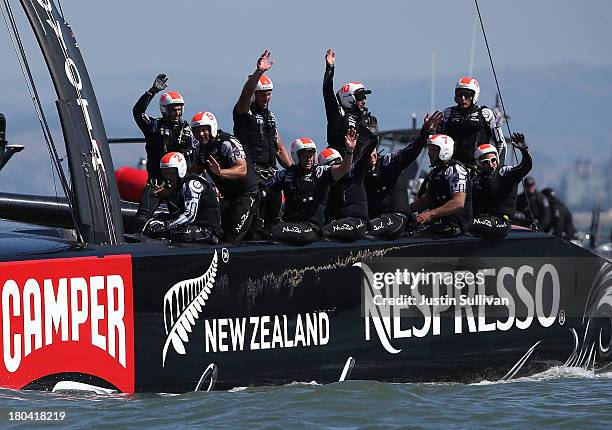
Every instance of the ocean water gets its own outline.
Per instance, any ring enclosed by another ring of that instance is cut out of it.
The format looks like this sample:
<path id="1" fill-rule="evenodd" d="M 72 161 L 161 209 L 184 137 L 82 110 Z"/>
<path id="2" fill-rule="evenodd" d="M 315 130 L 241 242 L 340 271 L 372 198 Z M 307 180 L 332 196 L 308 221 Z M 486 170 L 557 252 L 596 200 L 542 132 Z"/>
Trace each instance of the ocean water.
<path id="1" fill-rule="evenodd" d="M 163 394 L 109 395 L 65 394 L 0 389 L 0 428 L 132 429 L 137 428 L 149 429 L 252 428 L 290 429 L 313 428 L 336 429 L 380 428 L 474 429 L 478 428 L 521 429 L 533 428 L 612 429 L 612 373 L 596 373 L 579 368 L 556 367 L 535 375 L 506 382 L 485 381 L 473 384 L 442 383 L 394 384 L 365 381 L 349 381 L 320 386 L 314 382 L 299 382 L 279 387 L 238 387 L 228 391 L 196 392 L 175 395 Z M 66 413 L 63 421 L 11 421 L 11 412 L 41 412 Z"/>

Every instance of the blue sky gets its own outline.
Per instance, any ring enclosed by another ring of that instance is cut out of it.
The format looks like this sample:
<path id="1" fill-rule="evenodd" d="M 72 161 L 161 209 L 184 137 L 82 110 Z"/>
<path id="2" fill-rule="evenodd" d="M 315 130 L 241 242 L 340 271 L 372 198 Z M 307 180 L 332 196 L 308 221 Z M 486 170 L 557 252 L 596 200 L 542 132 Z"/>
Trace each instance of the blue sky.
<path id="1" fill-rule="evenodd" d="M 263 2 L 143 1 L 91 1 L 63 0 L 61 4 L 67 19 L 75 32 L 94 83 L 110 136 L 138 134 L 131 118 L 131 107 L 140 94 L 148 88 L 157 72 L 169 74 L 171 87 L 185 93 L 188 113 L 206 109 L 215 111 L 225 129 L 231 131 L 231 106 L 237 98 L 245 78 L 254 68 L 257 57 L 266 48 L 270 48 L 276 63 L 270 73 L 276 88 L 271 107 L 280 119 L 286 143 L 303 132 L 322 137 L 320 84 L 325 50 L 332 46 L 337 52 L 336 86 L 345 81 L 356 80 L 378 84 L 368 101 L 384 128 L 401 127 L 405 116 L 408 125 L 410 111 L 428 111 L 432 57 L 432 50 L 436 50 L 436 108 L 442 108 L 451 103 L 454 81 L 468 70 L 475 11 L 473 0 L 388 1 L 267 1 Z M 612 10 L 611 1 L 481 0 L 480 5 L 502 88 L 531 88 L 533 75 L 551 74 L 551 79 L 561 80 L 567 67 L 612 68 L 612 31 L 609 21 Z M 0 84 L 11 101 L 2 108 L 7 115 L 13 143 L 27 143 L 28 149 L 18 156 L 26 166 L 37 166 L 46 153 L 7 34 L 4 30 L 0 35 L 0 46 L 5 58 Z M 22 36 L 50 118 L 56 116 L 46 69 L 19 5 L 13 0 L 13 9 L 22 29 Z M 480 99 L 491 104 L 495 93 L 481 32 L 478 28 L 474 63 L 475 75 L 484 84 Z M 31 188 L 38 190 L 48 168 L 25 169 L 12 161 L 3 174 L 12 173 L 12 178 L 3 181 L 6 186 L 23 188 L 23 183 L 34 184 Z M 137 148 L 117 149 L 119 164 L 135 159 L 143 151 Z M 517 98 L 504 92 L 508 109 L 513 113 L 523 108 Z M 25 170 L 31 171 L 26 182 L 14 178 Z M 398 104 L 407 106 L 405 112 L 386 108 Z M 584 109 L 584 119 L 588 123 L 589 111 Z M 529 133 L 520 123 L 512 125 Z M 301 108 L 307 105 L 317 106 L 311 110 Z M 395 90 L 384 90 L 382 83 Z"/>

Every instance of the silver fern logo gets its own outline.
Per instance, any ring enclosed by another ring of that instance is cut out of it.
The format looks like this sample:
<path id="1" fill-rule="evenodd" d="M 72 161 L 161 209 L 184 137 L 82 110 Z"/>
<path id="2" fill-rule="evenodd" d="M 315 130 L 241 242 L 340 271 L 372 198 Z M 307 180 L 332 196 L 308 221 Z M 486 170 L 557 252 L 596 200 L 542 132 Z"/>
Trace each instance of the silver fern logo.
<path id="1" fill-rule="evenodd" d="M 170 344 L 177 353 L 182 355 L 186 354 L 185 343 L 189 343 L 189 336 L 196 321 L 199 318 L 214 285 L 217 270 L 218 260 L 216 249 L 209 267 L 203 275 L 197 278 L 184 280 L 177 283 L 167 291 L 164 297 L 164 322 L 167 338 L 163 348 L 162 367 L 164 367 L 167 354 Z"/>

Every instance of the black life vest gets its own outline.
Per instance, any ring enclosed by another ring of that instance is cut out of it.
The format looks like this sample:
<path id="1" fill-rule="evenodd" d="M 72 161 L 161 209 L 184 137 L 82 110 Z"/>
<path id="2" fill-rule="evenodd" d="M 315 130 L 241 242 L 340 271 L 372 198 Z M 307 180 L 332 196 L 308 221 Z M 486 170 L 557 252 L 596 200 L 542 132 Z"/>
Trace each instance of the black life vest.
<path id="1" fill-rule="evenodd" d="M 463 209 L 462 209 L 451 215 L 452 218 L 456 218 L 463 226 L 467 226 L 472 217 L 471 196 L 471 189 L 469 177 L 467 170 L 461 162 L 451 159 L 445 163 L 434 167 L 430 172 L 425 181 L 427 193 L 432 197 L 434 203 L 431 208 L 437 208 L 448 202 L 452 197 L 453 193 L 451 189 L 451 184 L 445 174 L 448 168 L 454 169 L 454 173 L 458 175 L 456 166 L 462 166 L 466 171 L 465 188 L 459 192 L 466 192 L 466 197 Z"/>
<path id="2" fill-rule="evenodd" d="M 151 121 L 150 135 L 145 135 L 146 141 L 145 149 L 147 154 L 147 170 L 150 178 L 163 179 L 159 164 L 162 157 L 169 152 L 181 152 L 185 157 L 188 167 L 189 167 L 195 162 L 195 154 L 193 150 L 193 144 L 191 128 L 188 122 L 182 121 L 176 124 L 169 124 L 162 118 Z"/>
<path id="3" fill-rule="evenodd" d="M 349 128 L 355 128 L 358 135 L 353 157 L 355 161 L 359 160 L 363 148 L 367 146 L 374 140 L 378 143 L 378 129 L 377 118 L 366 110 L 358 115 L 353 113 L 344 111 L 344 115 L 339 120 L 332 124 L 328 124 L 327 131 L 327 138 L 329 146 L 339 151 L 344 158 L 345 153 L 345 137 Z"/>
<path id="4" fill-rule="evenodd" d="M 514 216 L 516 207 L 518 183 L 507 176 L 502 176 L 498 169 L 491 174 L 484 172 L 479 172 L 474 178 L 472 182 L 472 204 L 474 216 L 487 215 L 493 215 L 499 217 L 505 215 L 511 218 Z"/>
<path id="5" fill-rule="evenodd" d="M 285 204 L 283 220 L 288 221 L 308 221 L 322 227 L 324 223 L 325 209 L 328 201 L 329 189 L 332 182 L 330 170 L 325 172 L 322 175 L 330 175 L 325 177 L 317 177 L 317 166 L 309 172 L 305 174 L 297 165 L 293 165 L 286 169 L 286 174 L 284 178 L 283 190 L 285 197 Z"/>
<path id="6" fill-rule="evenodd" d="M 367 172 L 364 181 L 367 197 L 369 217 L 373 218 L 385 213 L 410 213 L 406 179 L 403 171 L 398 172 L 394 171 L 392 172 L 383 166 L 383 159 L 379 158 L 375 166 Z"/>
<path id="7" fill-rule="evenodd" d="M 202 175 L 189 174 L 183 179 L 178 191 L 170 196 L 168 200 L 168 208 L 171 213 L 181 213 L 185 211 L 185 202 L 182 190 L 184 186 L 188 186 L 188 182 L 194 180 L 201 183 L 203 190 L 200 196 L 196 218 L 193 224 L 203 227 L 210 227 L 216 235 L 220 235 L 222 231 L 219 201 L 216 188 L 213 181 L 207 173 L 203 171 Z"/>
<path id="8" fill-rule="evenodd" d="M 219 129 L 217 136 L 214 141 L 205 145 L 200 145 L 199 154 L 200 163 L 205 167 L 224 197 L 232 198 L 238 195 L 256 192 L 258 188 L 257 181 L 253 168 L 247 160 L 247 175 L 239 179 L 223 179 L 211 173 L 206 163 L 209 156 L 213 156 L 217 161 L 222 169 L 232 168 L 233 164 L 229 152 L 234 151 L 240 152 L 241 156 L 245 156 L 243 147 L 236 137 Z"/>
<path id="9" fill-rule="evenodd" d="M 277 130 L 275 115 L 267 109 L 261 109 L 254 101 L 250 107 L 250 114 L 238 114 L 234 111 L 234 132 L 239 139 L 243 144 L 248 155 L 249 161 L 253 164 L 264 168 L 276 166 Z"/>
<path id="10" fill-rule="evenodd" d="M 478 144 L 490 141 L 492 137 L 491 130 L 483 115 L 482 110 L 487 107 L 474 105 L 464 111 L 455 106 L 451 108 L 450 118 L 443 124 L 442 129 L 443 133 L 451 137 L 455 143 L 453 158 L 463 163 L 474 164 L 474 152 Z"/>

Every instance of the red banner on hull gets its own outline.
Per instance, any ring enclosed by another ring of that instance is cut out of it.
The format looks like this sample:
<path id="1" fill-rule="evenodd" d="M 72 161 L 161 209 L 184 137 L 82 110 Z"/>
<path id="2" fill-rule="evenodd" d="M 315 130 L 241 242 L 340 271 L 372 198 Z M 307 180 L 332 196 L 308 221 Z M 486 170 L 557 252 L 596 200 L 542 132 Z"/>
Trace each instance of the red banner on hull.
<path id="1" fill-rule="evenodd" d="M 112 384 L 123 392 L 134 392 L 134 325 L 133 310 L 132 265 L 130 255 L 99 257 L 89 257 L 0 263 L 1 309 L 0 327 L 2 336 L 0 370 L 0 386 L 19 390 L 31 382 L 48 375 L 72 372 L 94 375 Z"/>

